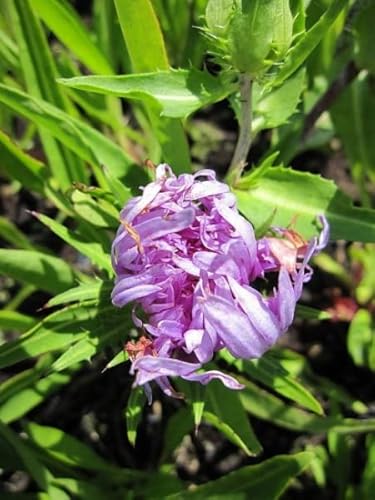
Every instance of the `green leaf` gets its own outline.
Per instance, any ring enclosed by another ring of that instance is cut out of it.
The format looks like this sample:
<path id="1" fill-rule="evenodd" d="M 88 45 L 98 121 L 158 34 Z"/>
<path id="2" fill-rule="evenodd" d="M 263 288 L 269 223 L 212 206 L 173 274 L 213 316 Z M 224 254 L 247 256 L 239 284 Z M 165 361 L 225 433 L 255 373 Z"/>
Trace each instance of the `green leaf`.
<path id="1" fill-rule="evenodd" d="M 358 47 L 356 58 L 360 67 L 369 70 L 374 76 L 375 72 L 375 63 L 373 51 L 373 48 L 375 44 L 375 32 L 373 29 L 373 22 L 375 18 L 375 5 L 371 2 L 364 2 L 361 6 L 362 8 L 356 20 L 355 26 L 355 30 Z"/>
<path id="2" fill-rule="evenodd" d="M 40 193 L 44 193 L 43 182 L 43 177 L 45 177 L 47 173 L 46 167 L 39 161 L 26 154 L 4 133 L 0 129 L 0 142 L 1 170 L 5 172 L 8 177 L 16 180 L 29 189 Z"/>
<path id="3" fill-rule="evenodd" d="M 7 86 L 0 84 L 0 101 L 11 109 L 45 129 L 82 159 L 98 166 L 103 165 L 116 177 L 121 177 L 125 175 L 133 161 L 122 149 L 102 134 L 82 121 L 70 116 L 60 109 L 40 99 L 31 96 L 23 92 Z"/>
<path id="4" fill-rule="evenodd" d="M 241 373 L 245 373 L 256 380 L 280 394 L 305 408 L 314 412 L 320 415 L 324 414 L 323 410 L 319 402 L 303 385 L 292 377 L 282 366 L 277 357 L 272 357 L 272 353 L 264 355 L 262 358 L 251 360 L 237 360 L 231 356 L 228 352 L 223 352 L 222 357 L 228 362 L 234 365 Z"/>
<path id="5" fill-rule="evenodd" d="M 119 321 L 117 325 L 106 325 L 105 320 L 97 321 L 97 324 L 92 326 L 88 335 L 69 347 L 53 364 L 51 368 L 56 371 L 62 371 L 83 361 L 90 361 L 93 356 L 98 352 L 102 351 L 105 346 L 112 343 L 113 341 L 117 341 L 129 332 L 125 331 L 130 329 L 131 326 L 129 313 L 117 312 L 116 316 Z"/>
<path id="6" fill-rule="evenodd" d="M 173 118 L 184 118 L 204 106 L 224 99 L 233 89 L 222 84 L 219 79 L 212 76 L 206 72 L 193 69 L 187 70 L 162 71 L 140 74 L 112 76 L 88 76 L 65 79 L 58 79 L 61 83 L 74 88 L 108 95 L 114 95 L 130 99 L 143 100 L 147 102 L 151 99 L 160 105 L 161 114 Z"/>
<path id="7" fill-rule="evenodd" d="M 15 432 L 1 422 L 0 423 L 0 437 L 2 438 L 12 447 L 15 452 L 21 459 L 26 469 L 30 475 L 35 481 L 44 491 L 48 491 L 52 477 L 49 471 L 38 459 L 35 453 L 31 450 L 28 447 Z M 54 496 L 49 498 L 55 498 Z"/>
<path id="8" fill-rule="evenodd" d="M 345 239 L 351 241 L 375 242 L 375 211 L 353 207 L 350 199 L 340 191 L 333 182 L 312 174 L 304 173 L 281 167 L 275 167 L 267 170 L 259 181 L 252 184 L 250 175 L 239 181 L 238 188 L 235 193 L 238 199 L 239 207 L 243 214 L 248 217 L 256 229 L 275 212 L 272 224 L 286 227 L 297 216 L 295 227 L 304 237 L 308 238 L 317 233 L 316 224 L 316 217 L 320 214 L 325 214 L 330 224 L 332 239 Z"/>
<path id="9" fill-rule="evenodd" d="M 27 238 L 22 231 L 20 231 L 14 223 L 4 217 L 0 216 L 0 237 L 5 241 L 11 244 L 11 245 L 22 249 L 33 250 L 35 249 L 31 242 Z"/>
<path id="10" fill-rule="evenodd" d="M 128 360 L 128 356 L 124 349 L 121 349 L 106 365 L 103 371 L 103 372 L 114 367 L 127 361 Z"/>
<path id="11" fill-rule="evenodd" d="M 66 304 L 72 302 L 82 302 L 90 300 L 99 300 L 101 295 L 109 295 L 113 287 L 113 283 L 106 283 L 98 279 L 91 283 L 84 283 L 76 287 L 70 289 L 54 297 L 48 301 L 45 307 L 51 307 L 59 305 Z"/>
<path id="12" fill-rule="evenodd" d="M 98 322 L 97 318 L 98 310 L 96 303 L 85 303 L 84 307 L 79 304 L 69 306 L 59 311 L 54 312 L 16 340 L 12 342 L 5 343 L 0 346 L 0 367 L 6 367 L 28 358 L 65 348 L 70 344 L 86 336 L 88 331 L 94 327 Z M 109 306 L 101 308 L 101 313 L 110 312 L 114 306 Z"/>
<path id="13" fill-rule="evenodd" d="M 79 479 L 75 479 L 71 477 L 60 477 L 58 478 L 54 478 L 53 483 L 54 484 L 61 487 L 71 495 L 70 498 L 88 498 L 91 500 L 101 500 L 106 497 L 111 498 L 117 498 L 122 492 L 122 498 L 126 498 L 126 491 L 119 492 L 121 491 L 112 492 L 111 485 L 100 485 L 91 480 L 90 482 Z"/>
<path id="14" fill-rule="evenodd" d="M 55 427 L 45 426 L 39 425 L 32 422 L 24 426 L 26 431 L 30 438 L 34 443 L 60 462 L 68 466 L 77 467 L 87 470 L 100 471 L 108 471 L 110 467 L 107 462 L 97 455 L 94 451 L 72 436 Z"/>
<path id="15" fill-rule="evenodd" d="M 161 30 L 150 0 L 140 0 L 136 2 L 125 0 L 115 0 L 115 5 L 119 22 L 134 73 L 154 72 L 161 70 L 169 70 L 169 63 Z M 159 116 L 159 110 L 147 105 L 147 112 L 149 121 L 162 149 L 164 161 L 172 165 L 176 173 L 179 173 L 190 170 L 190 158 L 187 140 L 181 122 L 178 120 Z"/>
<path id="16" fill-rule="evenodd" d="M 262 447 L 256 437 L 247 416 L 241 403 L 238 392 L 230 390 L 217 381 L 213 381 L 207 386 L 206 393 L 206 404 L 204 412 L 204 419 L 216 427 L 233 443 L 238 446 L 249 456 L 257 455 L 262 451 Z"/>
<path id="17" fill-rule="evenodd" d="M 181 492 L 177 495 L 169 498 L 210 498 L 214 499 L 227 498 L 245 499 L 250 498 L 266 500 L 272 500 L 278 498 L 285 490 L 292 479 L 303 471 L 309 464 L 313 458 L 313 454 L 308 452 L 304 452 L 292 455 L 282 455 L 276 456 L 257 465 L 246 466 L 234 472 L 228 474 L 223 477 L 199 486 L 189 491 Z"/>
<path id="18" fill-rule="evenodd" d="M 199 384 L 192 384 L 182 379 L 177 379 L 176 384 L 180 392 L 180 395 L 185 398 L 188 402 L 193 418 L 194 425 L 196 430 L 198 429 L 202 419 L 205 407 L 206 401 L 206 388 Z"/>
<path id="19" fill-rule="evenodd" d="M 114 202 L 117 207 L 122 208 L 128 200 L 132 197 L 131 190 L 127 187 L 117 178 L 111 173 L 111 171 L 104 167 L 104 175 L 107 181 L 108 186 L 114 197 Z"/>
<path id="20" fill-rule="evenodd" d="M 375 428 L 375 419 L 346 419 L 339 417 L 323 417 L 312 414 L 300 409 L 287 404 L 279 398 L 260 388 L 251 382 L 241 377 L 237 376 L 238 380 L 246 386 L 239 394 L 242 403 L 247 412 L 259 418 L 268 421 L 275 425 L 295 431 L 301 431 L 311 433 L 326 433 L 333 428 L 336 432 L 345 433 L 372 432 Z"/>
<path id="21" fill-rule="evenodd" d="M 359 366 L 364 366 L 369 368 L 375 372 L 375 326 L 374 321 L 370 313 L 367 309 L 359 309 L 355 315 L 350 325 L 348 333 L 347 342 L 348 350 L 355 364 Z"/>
<path id="22" fill-rule="evenodd" d="M 109 254 L 105 253 L 101 245 L 94 241 L 86 241 L 75 231 L 67 229 L 66 227 L 52 219 L 42 214 L 36 213 L 34 212 L 35 217 L 48 227 L 58 236 L 81 253 L 89 258 L 92 262 L 94 264 L 107 272 L 109 276 L 113 276 L 113 271 Z"/>
<path id="23" fill-rule="evenodd" d="M 268 92 L 262 93 L 262 87 L 255 82 L 253 87 L 254 117 L 252 126 L 255 133 L 267 128 L 274 128 L 287 123 L 289 117 L 295 113 L 303 90 L 305 86 L 305 69 L 301 69 L 283 82 L 283 85 Z"/>
<path id="24" fill-rule="evenodd" d="M 142 412 L 146 402 L 146 398 L 143 387 L 135 387 L 131 392 L 127 404 L 125 412 L 127 432 L 127 436 L 130 443 L 133 447 L 135 446 L 137 434 L 137 428 L 142 416 Z"/>
<path id="25" fill-rule="evenodd" d="M 51 31 L 76 55 L 78 59 L 94 73 L 105 74 L 111 74 L 113 71 L 110 64 L 97 46 L 93 43 L 92 38 L 76 12 L 68 3 L 61 2 L 61 0 L 50 0 L 46 2 L 43 0 L 30 0 L 31 6 L 46 24 Z"/>
<path id="26" fill-rule="evenodd" d="M 119 212 L 110 203 L 105 200 L 95 200 L 91 194 L 82 191 L 78 189 L 74 189 L 70 195 L 74 210 L 79 217 L 85 221 L 99 228 L 117 228 L 119 224 Z"/>
<path id="27" fill-rule="evenodd" d="M 307 319 L 320 320 L 324 320 L 331 319 L 332 317 L 331 313 L 324 311 L 319 310 L 305 305 L 297 304 L 296 309 L 296 316 L 300 318 Z"/>
<path id="28" fill-rule="evenodd" d="M 20 60 L 26 86 L 31 95 L 47 100 L 64 111 L 70 111 L 72 107 L 61 89 L 56 83 L 57 73 L 54 62 L 41 26 L 28 0 L 14 0 L 8 4 L 12 25 L 14 29 L 19 50 Z M 72 181 L 86 181 L 86 173 L 83 163 L 55 141 L 46 129 L 39 129 L 40 135 L 45 153 L 49 161 L 49 167 L 62 188 L 68 188 Z"/>
<path id="29" fill-rule="evenodd" d="M 30 250 L 0 249 L 0 274 L 7 275 L 17 280 L 32 284 L 43 290 L 52 293 L 59 293 L 73 286 L 75 282 L 75 274 L 69 265 L 65 263 L 62 259 L 44 254 L 40 252 Z"/>
<path id="30" fill-rule="evenodd" d="M 164 445 L 163 452 L 164 462 L 168 460 L 173 452 L 181 442 L 185 435 L 188 435 L 194 428 L 194 422 L 191 409 L 186 407 L 180 408 L 168 419 L 164 436 Z"/>
<path id="31" fill-rule="evenodd" d="M 169 69 L 169 65 L 168 58 L 161 30 L 150 0 L 137 0 L 137 2 L 124 0 L 114 0 L 120 24 L 132 64 L 134 72 L 147 72 L 159 69 Z"/>
<path id="32" fill-rule="evenodd" d="M 375 486 L 375 434 L 367 436 L 366 443 L 367 453 L 368 451 L 367 461 L 363 471 L 362 486 L 363 500 L 371 500 Z"/>
<path id="33" fill-rule="evenodd" d="M 299 69 L 310 54 L 318 44 L 345 6 L 349 5 L 349 0 L 332 0 L 327 9 L 320 17 L 318 21 L 309 29 L 289 51 L 280 69 L 273 80 L 269 84 L 270 87 L 275 87 L 280 85 L 298 69 Z"/>
<path id="34" fill-rule="evenodd" d="M 3 385 L 0 392 L 0 421 L 8 424 L 19 419 L 41 403 L 52 393 L 60 389 L 71 380 L 70 374 L 64 374 L 54 373 L 44 378 L 39 379 L 42 371 L 38 368 L 34 368 L 26 371 L 7 380 Z"/>
<path id="35" fill-rule="evenodd" d="M 345 151 L 350 161 L 352 174 L 359 187 L 362 197 L 364 203 L 371 204 L 366 193 L 368 189 L 367 178 L 375 182 L 375 147 L 374 143 L 375 127 L 373 117 L 375 113 L 375 95 L 372 76 L 362 73 L 339 97 L 330 112 L 337 133 L 341 139 Z"/>
<path id="36" fill-rule="evenodd" d="M 0 311 L 0 329 L 11 330 L 15 330 L 20 332 L 24 332 L 36 324 L 36 319 L 30 316 L 14 311 L 4 309 Z"/>

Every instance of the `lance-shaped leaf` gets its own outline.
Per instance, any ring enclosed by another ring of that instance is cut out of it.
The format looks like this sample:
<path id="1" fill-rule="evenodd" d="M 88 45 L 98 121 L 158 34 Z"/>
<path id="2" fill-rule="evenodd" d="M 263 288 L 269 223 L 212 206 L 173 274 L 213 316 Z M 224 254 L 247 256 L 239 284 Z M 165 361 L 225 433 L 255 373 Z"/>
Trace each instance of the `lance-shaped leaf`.
<path id="1" fill-rule="evenodd" d="M 272 225 L 286 227 L 294 220 L 296 229 L 307 238 L 318 233 L 316 218 L 318 214 L 325 214 L 330 224 L 332 239 L 345 239 L 350 241 L 375 242 L 375 210 L 365 209 L 353 207 L 351 200 L 337 188 L 333 182 L 309 173 L 303 173 L 280 167 L 266 169 L 259 182 L 256 178 L 253 184 L 251 174 L 239 181 L 236 191 L 240 209 L 249 219 L 257 230 L 274 212 Z"/>
<path id="2" fill-rule="evenodd" d="M 59 293 L 73 286 L 75 282 L 75 274 L 71 267 L 61 259 L 39 252 L 31 250 L 0 249 L 0 273 L 10 276 L 17 280 L 35 285 L 41 289 L 51 293 Z"/>
<path id="3" fill-rule="evenodd" d="M 279 498 L 292 479 L 306 468 L 313 458 L 313 453 L 304 452 L 293 455 L 284 455 L 276 456 L 257 465 L 247 466 L 240 469 L 214 481 L 209 482 L 183 493 L 182 498 L 245 498 L 274 499 Z M 181 498 L 178 494 L 169 498 Z"/>
<path id="4" fill-rule="evenodd" d="M 105 94 L 109 94 L 136 100 L 153 101 L 160 105 L 161 114 L 174 118 L 183 118 L 204 106 L 224 99 L 233 88 L 225 85 L 218 79 L 206 72 L 192 69 L 188 70 L 174 70 L 130 75 L 108 76 L 93 76 L 77 77 L 69 79 L 59 79 L 59 82 L 74 88 Z"/>
<path id="5" fill-rule="evenodd" d="M 7 86 L 0 84 L 0 102 L 4 104 L 27 119 L 42 127 L 82 159 L 98 166 L 105 165 L 108 170 L 116 177 L 121 177 L 125 175 L 133 160 L 118 146 L 99 132 L 82 121 L 72 117 L 60 109 L 41 99 L 33 97 L 23 92 Z"/>

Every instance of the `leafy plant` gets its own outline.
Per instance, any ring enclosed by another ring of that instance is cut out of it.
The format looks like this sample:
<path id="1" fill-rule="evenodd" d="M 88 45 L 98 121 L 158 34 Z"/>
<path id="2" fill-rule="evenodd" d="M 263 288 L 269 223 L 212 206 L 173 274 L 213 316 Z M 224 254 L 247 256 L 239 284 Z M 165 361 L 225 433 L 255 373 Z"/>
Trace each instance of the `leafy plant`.
<path id="1" fill-rule="evenodd" d="M 331 307 L 303 296 L 305 304 L 297 307 L 297 328 L 308 336 L 311 325 L 325 335 L 336 320 L 350 319 L 344 350 L 354 374 L 370 376 L 375 367 L 373 246 L 375 242 L 374 173 L 371 107 L 375 101 L 371 31 L 374 8 L 366 2 L 343 0 L 305 2 L 298 0 L 194 0 L 182 3 L 175 0 L 94 0 L 83 16 L 74 2 L 63 0 L 3 0 L 0 15 L 0 174 L 5 213 L 0 219 L 0 268 L 3 309 L 0 313 L 0 463 L 5 498 L 16 490 L 27 498 L 278 498 L 289 487 L 337 492 L 337 498 L 372 498 L 375 418 L 371 417 L 369 395 L 322 371 L 307 338 L 293 343 L 293 335 L 258 359 L 238 359 L 223 348 L 212 362 L 212 371 L 239 381 L 244 389 L 234 392 L 215 380 L 205 387 L 183 379 L 172 381 L 186 400 L 170 400 L 155 389 L 151 407 L 140 387 L 132 387 L 129 358 L 138 336 L 131 307 L 115 308 L 110 300 L 115 277 L 110 251 L 124 205 L 153 179 L 153 164 L 169 163 L 176 174 L 190 174 L 216 163 L 237 201 L 240 212 L 253 226 L 257 239 L 277 238 L 299 255 L 307 256 L 308 240 L 318 246 L 319 216 L 328 219 L 332 239 L 361 242 L 350 247 L 350 258 L 341 263 L 332 256 L 332 247 L 314 259 L 319 269 L 334 278 L 351 299 L 351 317 L 337 315 L 338 300 Z M 310 172 L 304 162 L 317 154 L 333 159 L 345 154 L 348 170 L 338 160 L 335 168 L 345 173 L 346 183 L 319 167 Z M 219 148 L 214 158 L 189 153 L 208 149 L 200 145 L 203 120 L 210 142 Z M 290 440 L 288 450 L 269 444 L 274 426 Z M 348 473 L 358 454 L 366 459 L 358 481 Z M 230 127 L 238 129 L 237 144 L 219 121 L 222 111 Z M 219 129 L 225 138 L 222 144 L 210 135 Z M 241 305 L 252 319 L 254 303 Z M 193 471 L 188 454 L 193 453 L 198 466 Z M 269 278 L 262 297 L 276 284 Z M 136 241 L 134 227 L 126 228 Z M 23 484 L 14 471 L 22 471 Z M 234 321 L 235 309 L 227 318 Z"/>

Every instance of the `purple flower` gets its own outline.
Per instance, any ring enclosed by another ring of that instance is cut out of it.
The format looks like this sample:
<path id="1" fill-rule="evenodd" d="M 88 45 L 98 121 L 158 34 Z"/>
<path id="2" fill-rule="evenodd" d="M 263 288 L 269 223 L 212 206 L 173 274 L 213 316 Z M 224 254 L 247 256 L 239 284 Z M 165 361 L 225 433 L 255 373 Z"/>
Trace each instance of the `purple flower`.
<path id="1" fill-rule="evenodd" d="M 309 257 L 324 246 L 328 238 L 328 227 L 324 218 L 321 238 L 307 242 L 291 229 L 273 228 L 272 234 L 257 241 L 251 224 L 238 213 L 234 196 L 227 185 L 217 181 L 213 170 L 203 170 L 194 175 L 184 174 L 176 177 L 168 165 L 162 164 L 156 168 L 156 180 L 145 187 L 142 195 L 129 201 L 121 213 L 121 225 L 112 246 L 112 259 L 117 281 L 112 293 L 112 303 L 120 308 L 134 301 L 133 318 L 136 326 L 148 335 L 134 344 L 128 343 L 126 348 L 132 361 L 131 372 L 135 374 L 135 384 L 144 386 L 150 395 L 149 382 L 153 380 L 168 394 L 177 396 L 169 382 L 168 377 L 175 376 L 205 384 L 216 377 L 231 389 L 241 389 L 241 385 L 231 377 L 218 371 L 201 372 L 202 365 L 210 361 L 218 350 L 225 348 L 234 356 L 240 358 L 257 358 L 273 345 L 293 320 L 296 302 L 301 295 L 303 283 L 311 278 L 312 271 L 308 264 Z M 267 293 L 258 291 L 252 284 L 259 277 L 267 286 L 269 273 L 278 273 L 277 287 Z"/>

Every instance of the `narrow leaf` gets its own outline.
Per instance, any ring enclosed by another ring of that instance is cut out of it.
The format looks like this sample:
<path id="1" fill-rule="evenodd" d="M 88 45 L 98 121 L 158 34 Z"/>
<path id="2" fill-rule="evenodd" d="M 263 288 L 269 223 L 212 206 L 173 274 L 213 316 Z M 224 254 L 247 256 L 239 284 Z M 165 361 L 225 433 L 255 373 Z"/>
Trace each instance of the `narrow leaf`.
<path id="1" fill-rule="evenodd" d="M 99 132 L 82 121 L 70 116 L 60 109 L 40 99 L 31 96 L 23 92 L 7 86 L 0 84 L 0 102 L 6 105 L 16 112 L 45 129 L 68 148 L 78 156 L 84 160 L 98 165 L 98 166 L 105 165 L 107 169 L 111 171 L 114 176 L 121 177 L 125 175 L 133 160 L 118 146 Z"/>
<path id="2" fill-rule="evenodd" d="M 225 434 L 228 439 L 238 446 L 249 456 L 258 454 L 263 450 L 255 435 L 245 411 L 241 403 L 237 392 L 229 390 L 218 381 L 213 381 L 207 386 L 206 393 L 206 405 L 204 413 L 204 418 L 210 423 L 216 427 Z"/>
<path id="3" fill-rule="evenodd" d="M 91 261 L 101 269 L 105 270 L 111 277 L 113 273 L 110 256 L 104 252 L 100 244 L 92 241 L 86 241 L 82 238 L 74 231 L 67 229 L 66 227 L 52 219 L 42 214 L 33 213 L 39 220 L 53 231 L 53 232 L 67 243 L 84 255 L 88 257 Z"/>
<path id="4" fill-rule="evenodd" d="M 75 282 L 75 275 L 70 266 L 61 259 L 39 252 L 30 250 L 0 249 L 0 273 L 13 277 L 14 279 L 34 285 L 41 289 L 51 293 L 59 293 L 73 286 Z"/>
<path id="5" fill-rule="evenodd" d="M 101 51 L 93 42 L 89 33 L 74 9 L 67 3 L 62 2 L 59 0 L 50 0 L 46 2 L 43 0 L 30 0 L 31 5 L 36 12 L 61 41 L 76 55 L 78 59 L 94 73 L 105 74 L 111 74 L 113 71 L 109 63 Z"/>
<path id="6" fill-rule="evenodd" d="M 304 452 L 293 455 L 282 455 L 276 456 L 257 465 L 247 466 L 228 474 L 223 477 L 195 488 L 182 494 L 182 498 L 220 498 L 225 495 L 228 498 L 237 498 L 236 494 L 241 493 L 245 494 L 246 498 L 276 499 L 283 493 L 292 479 L 303 471 L 309 464 L 313 458 L 313 453 Z M 177 496 L 173 496 L 170 498 L 181 498 Z"/>
<path id="7" fill-rule="evenodd" d="M 330 224 L 332 239 L 344 239 L 351 241 L 375 242 L 375 210 L 364 209 L 353 207 L 351 200 L 339 190 L 333 182 L 312 174 L 304 173 L 281 167 L 274 167 L 266 171 L 259 182 L 252 183 L 249 175 L 241 186 L 241 180 L 235 192 L 237 196 L 240 210 L 248 217 L 256 229 L 268 218 L 274 213 L 273 225 L 288 226 L 292 220 L 296 220 L 295 229 L 308 238 L 317 233 L 316 217 L 320 214 L 325 214 Z M 243 192 L 242 188 L 249 188 Z"/>
<path id="8" fill-rule="evenodd" d="M 349 0 L 333 0 L 327 9 L 317 22 L 308 30 L 290 50 L 287 55 L 281 68 L 274 79 L 270 84 L 270 86 L 275 87 L 281 84 L 299 68 L 318 44 L 344 7 L 349 4 Z"/>
<path id="9" fill-rule="evenodd" d="M 58 80 L 62 83 L 70 87 L 103 94 L 110 94 L 130 99 L 143 100 L 147 102 L 150 98 L 159 104 L 163 115 L 173 118 L 184 118 L 195 111 L 206 105 L 224 99 L 233 89 L 222 84 L 219 79 L 212 76 L 208 73 L 194 69 L 186 70 L 161 71 L 141 74 L 112 76 L 85 76 Z"/>

